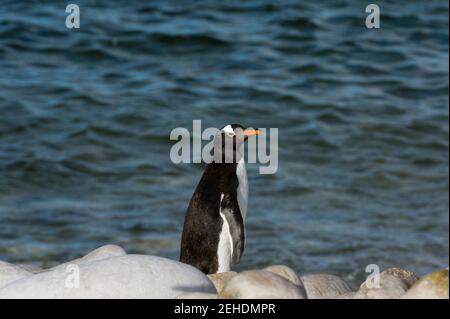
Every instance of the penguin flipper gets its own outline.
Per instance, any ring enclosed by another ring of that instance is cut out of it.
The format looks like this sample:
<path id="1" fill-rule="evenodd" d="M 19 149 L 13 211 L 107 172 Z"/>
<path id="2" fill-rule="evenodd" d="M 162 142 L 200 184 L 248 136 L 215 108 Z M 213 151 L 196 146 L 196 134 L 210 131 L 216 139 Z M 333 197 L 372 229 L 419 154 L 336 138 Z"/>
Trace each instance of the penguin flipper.
<path id="1" fill-rule="evenodd" d="M 230 194 L 226 194 L 223 198 L 220 205 L 220 210 L 226 219 L 229 225 L 230 233 L 232 240 L 233 250 L 232 254 L 231 259 L 232 264 L 238 264 L 243 253 L 245 244 L 245 235 L 244 224 L 243 219 L 241 214 L 236 196 L 230 196 Z"/>

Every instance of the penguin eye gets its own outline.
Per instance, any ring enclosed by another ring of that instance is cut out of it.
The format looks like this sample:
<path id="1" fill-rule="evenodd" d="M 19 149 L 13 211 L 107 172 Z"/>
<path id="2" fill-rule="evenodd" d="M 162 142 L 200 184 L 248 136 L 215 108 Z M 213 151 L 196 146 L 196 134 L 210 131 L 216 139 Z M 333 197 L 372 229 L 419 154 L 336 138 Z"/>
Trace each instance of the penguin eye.
<path id="1" fill-rule="evenodd" d="M 232 137 L 235 135 L 233 132 L 226 132 L 227 136 Z"/>

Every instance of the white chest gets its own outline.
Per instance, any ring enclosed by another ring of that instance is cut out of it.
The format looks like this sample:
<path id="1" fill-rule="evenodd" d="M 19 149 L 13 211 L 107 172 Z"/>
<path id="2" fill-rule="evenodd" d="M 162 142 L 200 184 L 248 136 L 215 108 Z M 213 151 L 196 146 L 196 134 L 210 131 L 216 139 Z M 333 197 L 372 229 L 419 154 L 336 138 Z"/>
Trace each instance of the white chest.
<path id="1" fill-rule="evenodd" d="M 220 213 L 223 223 L 219 239 L 217 254 L 218 260 L 218 273 L 230 271 L 233 251 L 233 242 L 230 230 L 229 224 L 221 208 Z M 222 193 L 220 199 L 221 203 L 224 196 Z"/>
<path id="2" fill-rule="evenodd" d="M 236 172 L 239 184 L 237 191 L 237 198 L 240 211 L 241 211 L 243 222 L 245 222 L 246 218 L 247 209 L 248 203 L 248 184 L 246 168 L 244 159 L 242 158 L 238 163 Z"/>

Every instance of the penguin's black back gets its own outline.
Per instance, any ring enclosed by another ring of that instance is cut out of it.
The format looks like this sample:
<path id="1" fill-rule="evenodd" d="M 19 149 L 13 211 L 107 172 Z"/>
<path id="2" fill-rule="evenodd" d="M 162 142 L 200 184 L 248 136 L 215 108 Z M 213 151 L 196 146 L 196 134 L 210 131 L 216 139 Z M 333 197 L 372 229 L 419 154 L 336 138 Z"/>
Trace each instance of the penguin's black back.
<path id="1" fill-rule="evenodd" d="M 186 215 L 182 235 L 180 261 L 194 266 L 207 274 L 216 273 L 218 269 L 218 258 L 217 254 L 220 234 L 222 229 L 222 220 L 220 213 L 221 194 L 237 199 L 238 179 L 236 175 L 237 163 L 213 163 L 208 164 L 189 204 Z M 242 218 L 237 202 L 233 207 L 237 227 L 242 227 L 237 235 L 243 244 L 238 247 L 243 247 L 244 235 Z"/>

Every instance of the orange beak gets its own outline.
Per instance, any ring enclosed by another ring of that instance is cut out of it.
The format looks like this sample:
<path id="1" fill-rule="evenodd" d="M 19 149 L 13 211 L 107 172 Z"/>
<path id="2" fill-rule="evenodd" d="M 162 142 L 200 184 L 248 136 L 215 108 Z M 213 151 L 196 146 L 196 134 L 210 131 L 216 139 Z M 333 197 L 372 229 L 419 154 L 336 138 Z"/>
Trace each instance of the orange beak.
<path id="1" fill-rule="evenodd" d="M 243 132 L 244 136 L 248 137 L 251 136 L 259 135 L 262 132 L 258 129 L 245 129 Z"/>

